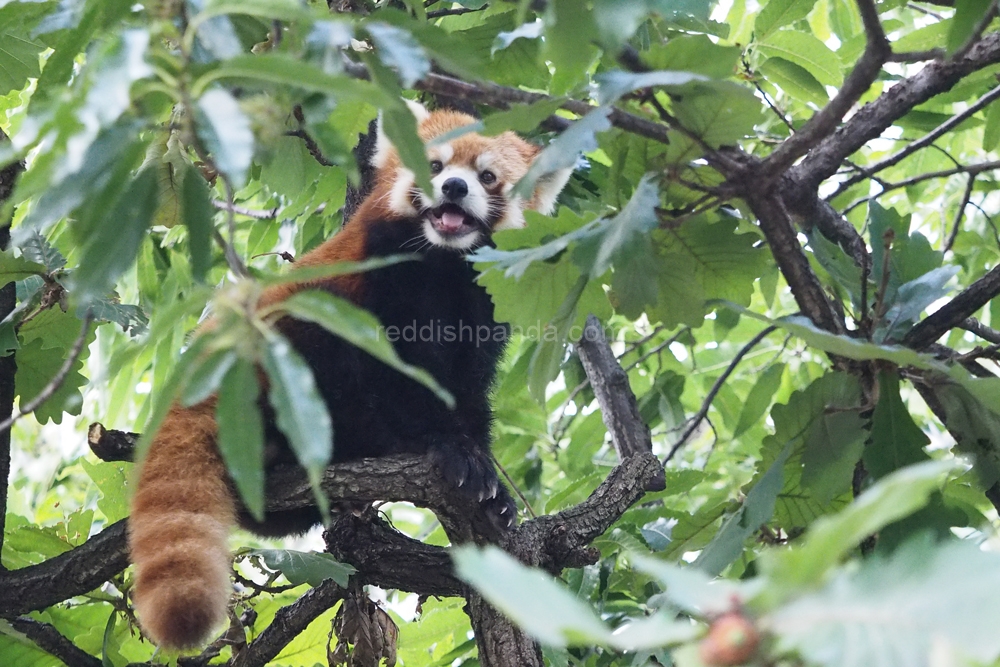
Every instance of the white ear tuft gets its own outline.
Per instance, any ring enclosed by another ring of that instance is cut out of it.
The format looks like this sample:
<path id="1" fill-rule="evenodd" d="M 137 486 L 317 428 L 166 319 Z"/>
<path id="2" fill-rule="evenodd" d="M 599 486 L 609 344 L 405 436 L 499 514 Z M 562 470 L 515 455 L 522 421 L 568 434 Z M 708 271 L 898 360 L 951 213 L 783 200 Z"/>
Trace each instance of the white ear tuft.
<path id="1" fill-rule="evenodd" d="M 550 173 L 537 180 L 535 192 L 527 207 L 544 215 L 551 215 L 554 211 L 557 198 L 567 183 L 574 169 L 572 166 Z"/>
<path id="2" fill-rule="evenodd" d="M 418 126 L 427 118 L 429 117 L 430 113 L 421 103 L 413 100 L 404 100 L 407 106 L 415 118 Z"/>
<path id="3" fill-rule="evenodd" d="M 371 161 L 375 168 L 379 169 L 383 168 L 386 164 L 393 148 L 391 143 L 383 130 L 383 120 L 382 113 L 380 110 L 376 124 L 377 129 L 375 149 Z M 423 105 L 418 102 L 410 100 L 404 100 L 411 113 L 414 115 L 418 126 L 431 114 Z"/>
<path id="4" fill-rule="evenodd" d="M 383 116 L 380 110 L 376 122 L 376 139 L 375 148 L 371 160 L 372 165 L 377 169 L 383 168 L 386 164 L 393 147 L 387 136 L 385 134 L 383 128 Z"/>

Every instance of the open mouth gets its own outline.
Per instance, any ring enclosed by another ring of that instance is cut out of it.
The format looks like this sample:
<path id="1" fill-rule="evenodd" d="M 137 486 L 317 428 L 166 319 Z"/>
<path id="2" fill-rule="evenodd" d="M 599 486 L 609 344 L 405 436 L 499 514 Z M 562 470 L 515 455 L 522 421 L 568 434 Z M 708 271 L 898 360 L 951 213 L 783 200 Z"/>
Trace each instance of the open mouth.
<path id="1" fill-rule="evenodd" d="M 476 231 L 478 227 L 476 220 L 465 212 L 460 206 L 448 203 L 428 211 L 427 218 L 436 232 L 445 237 L 454 237 L 463 236 L 472 231 Z"/>

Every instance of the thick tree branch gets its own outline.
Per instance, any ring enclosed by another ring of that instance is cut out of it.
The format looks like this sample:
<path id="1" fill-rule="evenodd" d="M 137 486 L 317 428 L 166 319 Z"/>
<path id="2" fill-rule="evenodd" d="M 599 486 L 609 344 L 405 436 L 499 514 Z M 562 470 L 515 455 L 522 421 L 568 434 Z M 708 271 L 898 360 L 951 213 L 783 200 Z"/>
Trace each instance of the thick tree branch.
<path id="1" fill-rule="evenodd" d="M 831 200 L 855 184 L 869 178 L 871 174 L 877 173 L 898 163 L 910 155 L 930 145 L 939 138 L 973 116 L 1000 97 L 1000 86 L 997 86 L 964 111 L 952 117 L 921 138 L 910 143 L 904 148 L 890 156 L 866 168 L 866 173 L 856 175 L 843 182 L 833 194 L 826 199 Z"/>
<path id="2" fill-rule="evenodd" d="M 917 350 L 924 349 L 951 329 L 962 325 L 964 321 L 1000 293 L 1000 265 L 998 265 L 968 287 L 948 303 L 913 327 L 903 338 L 902 344 Z"/>
<path id="3" fill-rule="evenodd" d="M 79 648 L 63 635 L 52 625 L 27 617 L 18 617 L 9 620 L 12 628 L 24 635 L 40 648 L 57 658 L 70 667 L 102 667 L 102 661 Z"/>
<path id="4" fill-rule="evenodd" d="M 0 597 L 0 617 L 9 618 L 46 607 L 96 589 L 128 566 L 129 560 L 126 542 L 126 521 L 122 520 L 106 528 L 79 547 L 36 565 L 0 573 L 0 590 L 5 591 Z"/>
<path id="5" fill-rule="evenodd" d="M 873 0 L 857 0 L 858 8 L 864 24 L 867 38 L 866 48 L 834 98 L 790 138 L 781 144 L 762 164 L 762 174 L 764 178 L 778 176 L 829 134 L 873 83 L 891 54 L 890 46 L 883 29 Z"/>
<path id="6" fill-rule="evenodd" d="M 789 170 L 789 174 L 800 187 L 816 188 L 824 180 L 835 173 L 842 161 L 881 133 L 912 108 L 951 88 L 968 74 L 1000 61 L 1000 33 L 991 33 L 982 38 L 960 59 L 931 62 L 913 76 L 894 85 L 875 100 L 861 108 L 853 117 L 824 139 L 798 164 Z"/>
<path id="7" fill-rule="evenodd" d="M 292 640 L 320 615 L 334 606 L 344 595 L 343 589 L 331 580 L 327 580 L 318 586 L 309 590 L 295 602 L 279 610 L 270 625 L 238 655 L 231 662 L 232 667 L 265 667 Z"/>
<path id="8" fill-rule="evenodd" d="M 4 543 L 5 525 L 11 458 L 11 443 L 10 430 L 0 432 L 0 552 Z M 0 420 L 12 417 L 15 395 L 14 383 L 16 371 L 15 357 L 13 353 L 0 358 Z M 17 161 L 0 170 L 0 208 L 9 198 L 13 191 L 17 178 L 25 169 L 24 161 Z M 4 319 L 13 312 L 16 306 L 16 286 L 12 281 L 0 288 L 0 320 Z M 0 226 L 0 251 L 8 249 L 10 240 L 10 220 L 4 220 Z M 7 135 L 0 131 L 0 143 L 9 141 Z M 4 570 L 3 562 L 0 562 L 0 571 Z"/>
<path id="9" fill-rule="evenodd" d="M 491 106 L 500 109 L 507 109 L 513 104 L 527 104 L 552 98 L 546 95 L 503 86 L 488 82 L 471 83 L 446 75 L 430 73 L 415 84 L 414 88 L 422 91 Z M 667 128 L 662 125 L 638 116 L 614 108 L 608 116 L 611 124 L 629 132 L 663 143 L 669 143 Z M 583 116 L 596 108 L 590 104 L 576 100 L 567 100 L 563 103 L 562 108 Z M 370 75 L 365 65 L 345 60 L 345 71 L 355 78 L 369 79 Z M 565 129 L 570 123 L 564 118 L 557 116 L 550 116 L 547 122 L 555 129 Z"/>
<path id="10" fill-rule="evenodd" d="M 602 416 L 620 460 L 624 461 L 631 457 L 653 451 L 649 428 L 641 419 L 635 397 L 629 384 L 628 375 L 622 368 L 604 337 L 603 328 L 595 316 L 591 315 L 587 318 L 581 339 L 576 345 L 580 359 L 601 408 Z M 665 489 L 665 479 L 661 473 L 658 479 L 652 479 L 649 491 L 657 491 Z"/>

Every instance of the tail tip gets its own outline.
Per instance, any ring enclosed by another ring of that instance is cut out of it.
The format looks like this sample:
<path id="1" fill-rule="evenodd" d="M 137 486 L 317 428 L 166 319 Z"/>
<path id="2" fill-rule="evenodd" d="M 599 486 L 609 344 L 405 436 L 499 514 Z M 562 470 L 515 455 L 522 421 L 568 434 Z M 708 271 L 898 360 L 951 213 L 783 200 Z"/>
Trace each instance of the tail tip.
<path id="1" fill-rule="evenodd" d="M 216 631 L 226 618 L 226 606 L 196 594 L 183 599 L 175 598 L 166 604 L 155 603 L 140 611 L 140 623 L 149 638 L 158 646 L 167 650 L 175 651 L 201 648 L 208 644 Z"/>

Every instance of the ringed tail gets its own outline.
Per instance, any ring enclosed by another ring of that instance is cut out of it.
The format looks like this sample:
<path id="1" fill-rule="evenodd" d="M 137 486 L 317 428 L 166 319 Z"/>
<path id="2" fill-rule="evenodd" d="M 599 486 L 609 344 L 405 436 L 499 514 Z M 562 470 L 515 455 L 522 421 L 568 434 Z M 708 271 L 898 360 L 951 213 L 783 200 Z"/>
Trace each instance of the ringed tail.
<path id="1" fill-rule="evenodd" d="M 196 648 L 205 645 L 225 621 L 232 588 L 230 581 L 231 557 L 227 544 L 230 531 L 236 521 L 236 508 L 227 480 L 227 473 L 216 447 L 215 400 L 211 399 L 190 408 L 173 407 L 156 435 L 143 464 L 131 509 L 129 545 L 135 569 L 134 600 L 140 623 L 147 636 L 162 648 L 173 650 Z"/>

